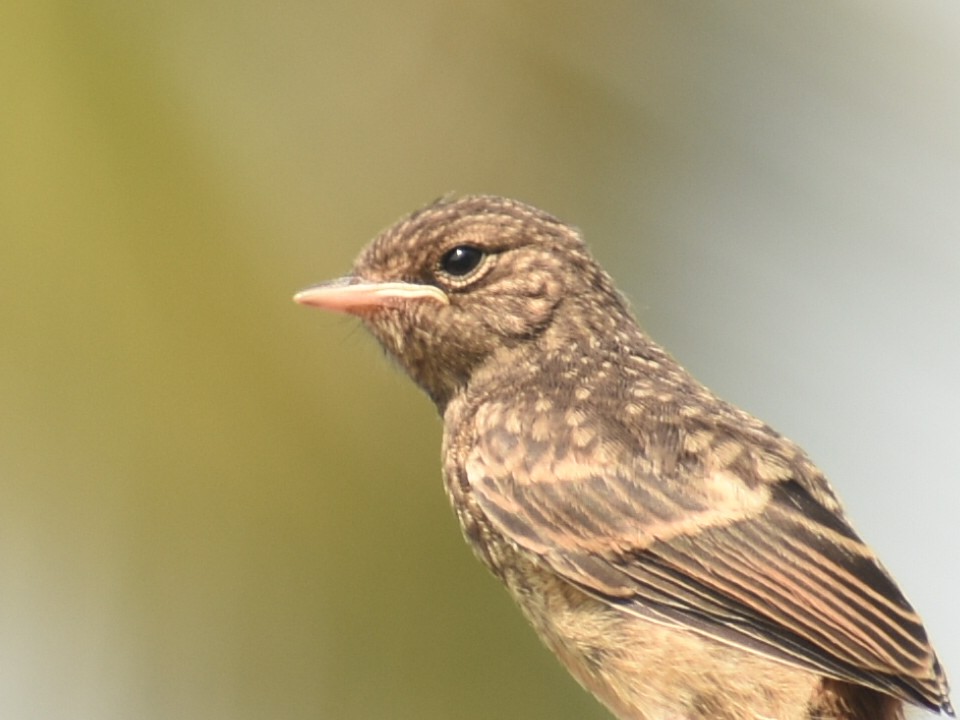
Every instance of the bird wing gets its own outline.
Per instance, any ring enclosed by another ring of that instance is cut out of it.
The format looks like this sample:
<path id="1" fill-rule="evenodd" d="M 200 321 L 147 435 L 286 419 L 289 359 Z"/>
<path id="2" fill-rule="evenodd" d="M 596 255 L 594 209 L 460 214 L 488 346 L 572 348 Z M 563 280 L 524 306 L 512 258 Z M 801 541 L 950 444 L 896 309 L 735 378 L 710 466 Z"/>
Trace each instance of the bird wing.
<path id="1" fill-rule="evenodd" d="M 616 421 L 602 421 L 575 409 L 558 414 L 515 413 L 489 402 L 474 426 L 480 429 L 464 464 L 469 489 L 495 529 L 522 548 L 539 556 L 554 572 L 612 606 L 659 621 L 687 627 L 707 635 L 836 678 L 866 685 L 933 709 L 948 708 L 946 683 L 919 618 L 899 589 L 835 507 L 826 480 L 809 478 L 809 460 L 803 468 L 768 443 L 724 442 L 716 432 L 709 444 L 689 437 L 677 424 L 664 424 L 658 434 L 640 438 Z M 524 425 L 518 417 L 537 418 Z"/>

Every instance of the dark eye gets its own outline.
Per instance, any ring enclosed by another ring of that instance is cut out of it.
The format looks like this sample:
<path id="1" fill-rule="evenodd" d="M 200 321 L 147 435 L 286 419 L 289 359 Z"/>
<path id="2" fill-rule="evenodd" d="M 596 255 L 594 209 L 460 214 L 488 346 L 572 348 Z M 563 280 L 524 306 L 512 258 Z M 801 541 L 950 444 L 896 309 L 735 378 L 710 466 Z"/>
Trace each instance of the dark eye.
<path id="1" fill-rule="evenodd" d="M 440 263 L 440 268 L 446 273 L 455 277 L 462 277 L 468 274 L 478 267 L 484 256 L 484 252 L 476 247 L 465 245 L 455 247 L 442 256 Z"/>

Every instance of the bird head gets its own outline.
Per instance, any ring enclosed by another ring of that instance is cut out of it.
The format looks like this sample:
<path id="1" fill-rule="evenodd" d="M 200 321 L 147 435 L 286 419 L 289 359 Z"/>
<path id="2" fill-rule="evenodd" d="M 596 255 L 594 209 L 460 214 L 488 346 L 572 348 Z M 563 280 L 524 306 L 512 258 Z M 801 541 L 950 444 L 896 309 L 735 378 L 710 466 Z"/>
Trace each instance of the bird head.
<path id="1" fill-rule="evenodd" d="M 443 199 L 408 216 L 380 234 L 361 252 L 349 276 L 311 287 L 294 296 L 298 303 L 356 315 L 394 358 L 442 409 L 455 391 L 465 385 L 476 368 L 493 359 L 505 363 L 531 345 L 564 316 L 567 304 L 610 305 L 605 299 L 613 297 L 616 307 L 625 308 L 609 277 L 590 256 L 577 230 L 547 214 L 520 202 L 492 196 L 469 196 L 456 199 Z"/>

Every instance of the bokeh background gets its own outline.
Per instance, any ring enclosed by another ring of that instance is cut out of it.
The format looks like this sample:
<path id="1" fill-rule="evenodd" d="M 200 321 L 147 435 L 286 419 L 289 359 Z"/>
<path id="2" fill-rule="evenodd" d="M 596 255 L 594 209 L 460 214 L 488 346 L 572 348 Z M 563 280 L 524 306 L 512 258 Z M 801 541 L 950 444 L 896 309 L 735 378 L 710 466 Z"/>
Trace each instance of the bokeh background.
<path id="1" fill-rule="evenodd" d="M 960 6 L 952 0 L 776 3 L 756 2 L 289 2 L 3 0 L 0 20 L 0 717 L 15 719 L 580 719 L 607 717 L 539 645 L 499 585 L 471 558 L 447 506 L 439 479 L 439 422 L 432 407 L 350 320 L 309 311 L 289 302 L 294 290 L 345 271 L 362 244 L 400 215 L 448 191 L 499 193 L 531 201 L 582 227 L 649 330 L 705 382 L 802 443 L 832 477 L 856 522 L 921 610 L 947 667 L 960 674 L 958 503 L 960 499 Z"/>

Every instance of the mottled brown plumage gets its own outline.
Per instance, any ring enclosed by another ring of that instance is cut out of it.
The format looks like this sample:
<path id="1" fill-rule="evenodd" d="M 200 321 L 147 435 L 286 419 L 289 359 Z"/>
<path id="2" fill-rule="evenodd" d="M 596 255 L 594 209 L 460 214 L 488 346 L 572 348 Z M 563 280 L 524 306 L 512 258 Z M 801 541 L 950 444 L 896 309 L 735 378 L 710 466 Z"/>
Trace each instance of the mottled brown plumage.
<path id="1" fill-rule="evenodd" d="M 493 196 L 441 200 L 386 229 L 359 257 L 351 277 L 302 291 L 298 302 L 355 314 L 435 402 L 444 419 L 443 466 L 445 485 L 466 536 L 480 558 L 503 581 L 544 641 L 575 676 L 622 720 L 675 720 L 679 718 L 813 720 L 890 720 L 901 717 L 904 702 L 952 715 L 946 679 L 916 613 L 874 555 L 851 528 L 829 483 L 800 448 L 745 412 L 715 397 L 642 332 L 608 275 L 591 258 L 577 230 L 528 205 Z"/>

